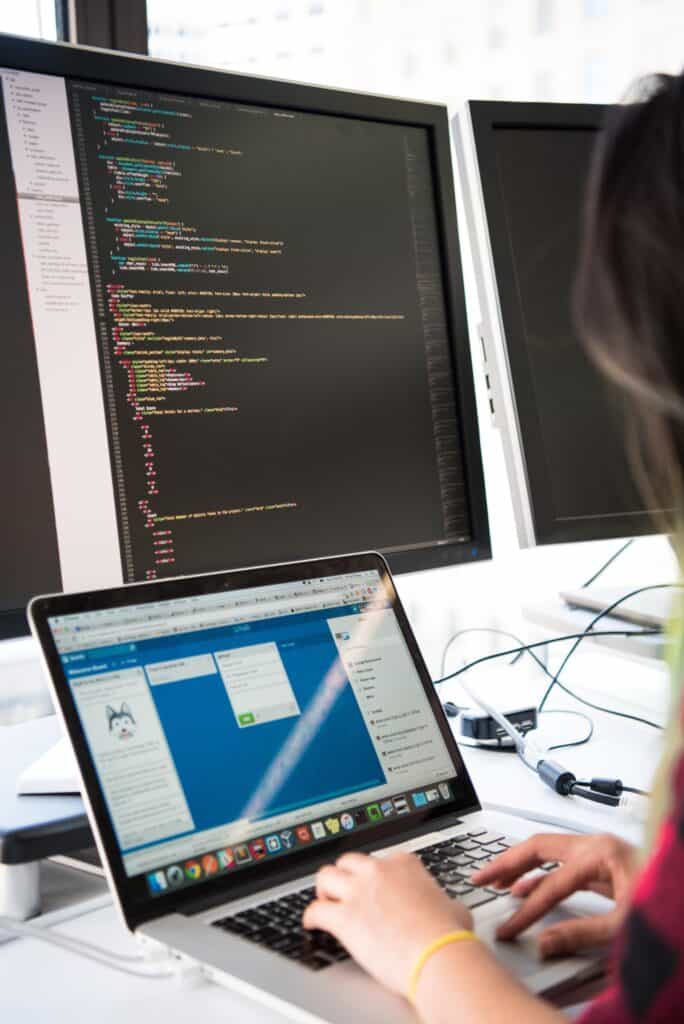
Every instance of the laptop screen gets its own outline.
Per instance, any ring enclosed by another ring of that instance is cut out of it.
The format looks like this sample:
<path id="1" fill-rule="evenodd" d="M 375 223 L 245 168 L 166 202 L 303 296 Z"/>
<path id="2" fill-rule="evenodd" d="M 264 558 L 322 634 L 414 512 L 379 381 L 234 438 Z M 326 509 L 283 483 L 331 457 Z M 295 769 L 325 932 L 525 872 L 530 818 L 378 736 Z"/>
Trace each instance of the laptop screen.
<path id="1" fill-rule="evenodd" d="M 453 801 L 455 768 L 379 571 L 372 569 L 336 575 L 48 617 L 48 621 L 110 816 L 126 876 L 144 878 L 148 896 L 161 895 L 223 874 L 253 871 L 255 865 L 340 838 L 344 833 L 368 832 L 391 819 L 421 815 L 428 808 Z"/>

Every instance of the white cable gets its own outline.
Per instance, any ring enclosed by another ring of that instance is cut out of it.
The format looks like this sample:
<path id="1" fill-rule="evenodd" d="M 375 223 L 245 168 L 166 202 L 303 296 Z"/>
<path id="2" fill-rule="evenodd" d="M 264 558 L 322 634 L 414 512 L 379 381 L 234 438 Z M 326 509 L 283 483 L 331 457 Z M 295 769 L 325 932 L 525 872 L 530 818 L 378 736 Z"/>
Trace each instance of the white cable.
<path id="1" fill-rule="evenodd" d="M 483 709 L 509 736 L 513 741 L 518 752 L 522 754 L 524 747 L 523 735 L 496 709 L 490 705 L 480 695 L 475 693 L 466 682 L 461 682 L 462 687 L 473 702 Z"/>
<path id="2" fill-rule="evenodd" d="M 507 720 L 505 716 L 476 693 L 467 683 L 461 680 L 461 685 L 471 700 L 485 711 L 513 741 L 518 754 L 528 767 L 536 772 L 539 761 L 545 757 L 545 750 L 537 746 L 536 740 L 529 740 Z M 532 760 L 528 759 L 527 753 L 529 747 L 532 755 Z"/>
<path id="3" fill-rule="evenodd" d="M 27 922 L 20 922 L 4 916 L 0 916 L 0 930 L 5 930 L 21 937 L 36 939 L 58 947 L 123 973 L 137 977 L 153 979 L 170 978 L 174 973 L 171 969 L 147 971 L 130 965 L 137 963 L 144 963 L 144 957 L 118 954 L 91 943 L 81 941 Z"/>

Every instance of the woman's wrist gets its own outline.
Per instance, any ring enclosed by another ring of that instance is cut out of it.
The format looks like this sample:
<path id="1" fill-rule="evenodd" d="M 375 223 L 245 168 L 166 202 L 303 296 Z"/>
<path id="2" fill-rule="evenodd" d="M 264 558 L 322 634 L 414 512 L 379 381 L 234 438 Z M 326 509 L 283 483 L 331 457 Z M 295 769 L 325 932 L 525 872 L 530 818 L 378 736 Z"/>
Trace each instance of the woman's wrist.
<path id="1" fill-rule="evenodd" d="M 562 1024 L 563 1018 L 558 1012 L 532 995 L 514 976 L 507 971 L 483 942 L 470 940 L 446 945 L 434 953 L 425 964 L 418 979 L 413 1004 L 421 1020 L 429 1024 L 452 1024 L 457 1017 L 461 1024 L 499 1019 L 502 1006 L 506 1006 L 508 1024 Z"/>
<path id="2" fill-rule="evenodd" d="M 461 971 L 466 978 L 470 970 L 488 959 L 494 961 L 492 954 L 473 932 L 471 938 L 446 944 L 435 950 L 422 966 L 412 993 L 412 1002 L 421 1017 L 426 1020 L 434 1020 L 434 1015 L 429 1011 L 435 1000 L 440 1001 L 440 993 L 446 986 L 453 994 L 455 982 L 459 989 L 457 979 Z"/>
<path id="3" fill-rule="evenodd" d="M 470 928 L 461 927 L 444 933 L 438 936 L 425 945 L 414 961 L 408 980 L 406 996 L 410 1002 L 414 1003 L 419 980 L 426 965 L 434 956 L 444 948 L 459 942 L 468 941 L 477 941 L 477 937 Z"/>

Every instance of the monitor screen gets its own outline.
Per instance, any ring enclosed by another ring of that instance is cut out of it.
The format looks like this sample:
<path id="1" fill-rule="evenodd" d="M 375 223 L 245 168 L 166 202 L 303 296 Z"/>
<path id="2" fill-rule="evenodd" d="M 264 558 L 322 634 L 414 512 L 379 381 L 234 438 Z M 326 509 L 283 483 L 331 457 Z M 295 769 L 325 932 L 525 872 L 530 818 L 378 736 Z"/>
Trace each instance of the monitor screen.
<path id="1" fill-rule="evenodd" d="M 1 610 L 17 608 L 38 591 L 84 588 L 373 547 L 385 551 L 399 570 L 488 556 L 488 536 L 458 254 L 443 108 L 367 98 L 35 44 L 16 50 L 0 41 L 0 214 L 4 228 L 0 270 L 7 361 L 14 369 L 0 384 L 12 445 L 2 447 L 0 471 L 15 499 L 0 528 Z M 69 67 L 63 75 L 40 70 L 51 65 Z"/>
<path id="2" fill-rule="evenodd" d="M 126 876 L 142 896 L 159 896 L 222 876 L 243 883 L 255 869 L 361 831 L 367 842 L 381 826 L 401 820 L 407 830 L 428 811 L 446 811 L 458 794 L 457 771 L 379 571 L 367 570 L 50 616 L 48 624 L 97 777 Z"/>
<path id="3" fill-rule="evenodd" d="M 607 381 L 590 360 L 578 338 L 572 315 L 572 290 L 580 250 L 582 210 L 590 163 L 606 108 L 515 104 L 473 104 L 473 124 L 510 377 L 526 479 L 523 485 L 529 499 L 535 539 L 538 543 L 596 539 L 652 532 L 656 527 L 635 482 L 629 460 L 623 395 Z"/>

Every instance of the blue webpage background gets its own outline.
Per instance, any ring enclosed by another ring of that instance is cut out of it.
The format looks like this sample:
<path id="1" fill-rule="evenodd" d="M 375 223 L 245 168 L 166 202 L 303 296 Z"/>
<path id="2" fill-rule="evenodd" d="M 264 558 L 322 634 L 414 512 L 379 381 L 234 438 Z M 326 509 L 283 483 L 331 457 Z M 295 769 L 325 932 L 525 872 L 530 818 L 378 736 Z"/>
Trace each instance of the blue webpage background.
<path id="1" fill-rule="evenodd" d="M 239 728 L 218 670 L 215 674 L 148 687 L 156 707 L 197 832 L 217 827 L 238 819 L 301 716 Z M 275 641 L 302 714 L 306 713 L 325 675 L 337 657 L 337 650 L 326 620 L 360 611 L 360 606 L 347 607 L 297 615 L 100 648 L 63 656 L 62 661 L 68 677 L 83 679 L 87 675 Z M 348 679 L 297 763 L 265 807 L 262 816 L 266 818 L 385 783 L 386 778 L 370 738 L 351 685 Z"/>

